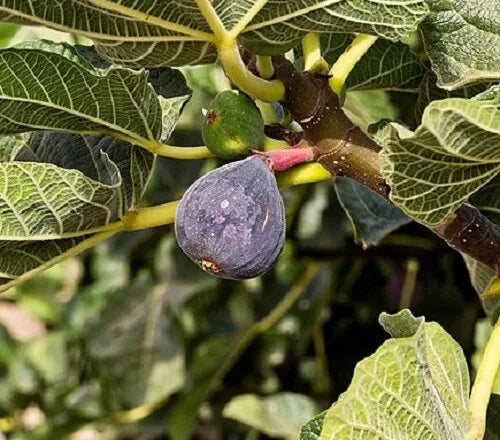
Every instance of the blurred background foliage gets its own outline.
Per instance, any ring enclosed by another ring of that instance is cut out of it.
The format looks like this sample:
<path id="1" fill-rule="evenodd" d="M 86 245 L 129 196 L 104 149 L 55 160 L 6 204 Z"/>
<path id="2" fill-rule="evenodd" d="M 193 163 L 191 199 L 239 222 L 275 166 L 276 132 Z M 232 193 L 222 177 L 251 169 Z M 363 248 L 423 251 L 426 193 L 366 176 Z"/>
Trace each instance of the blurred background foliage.
<path id="1" fill-rule="evenodd" d="M 5 438 L 20 440 L 63 439 L 83 440 L 132 439 L 217 439 L 298 438 L 300 425 L 328 406 L 348 387 L 356 363 L 370 354 L 387 338 L 376 320 L 381 311 L 394 312 L 409 306 L 415 315 L 439 322 L 462 346 L 468 359 L 476 366 L 489 329 L 462 259 L 424 227 L 409 223 L 367 251 L 355 243 L 353 227 L 336 198 L 332 182 L 283 189 L 287 212 L 287 245 L 274 269 L 262 278 L 243 282 L 219 280 L 204 274 L 180 252 L 171 226 L 132 233 L 123 233 L 78 258 L 71 259 L 4 295 L 0 302 L 0 430 Z M 216 93 L 230 86 L 218 66 L 182 69 L 194 93 L 170 142 L 179 145 L 201 145 L 200 129 L 202 112 Z M 215 160 L 181 162 L 159 157 L 143 205 L 152 205 L 177 199 L 200 174 L 216 166 Z M 377 92 L 350 92 L 345 100 L 349 115 L 363 127 L 382 118 L 402 119 L 415 98 L 412 94 Z M 74 37 L 44 29 L 1 24 L 0 46 L 38 37 L 76 42 Z"/>

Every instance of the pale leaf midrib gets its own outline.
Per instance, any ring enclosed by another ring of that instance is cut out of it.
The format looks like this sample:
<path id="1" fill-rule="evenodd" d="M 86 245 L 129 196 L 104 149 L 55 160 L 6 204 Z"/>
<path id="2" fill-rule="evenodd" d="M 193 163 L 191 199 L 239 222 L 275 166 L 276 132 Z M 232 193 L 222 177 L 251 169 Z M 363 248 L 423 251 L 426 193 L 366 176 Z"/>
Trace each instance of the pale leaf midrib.
<path id="1" fill-rule="evenodd" d="M 286 22 L 294 18 L 302 16 L 318 9 L 325 8 L 334 4 L 339 3 L 339 0 L 324 0 L 308 7 L 296 10 L 287 14 L 272 19 L 247 26 L 242 33 L 252 32 L 263 28 L 281 23 Z M 359 19 L 355 20 L 351 17 L 349 17 L 350 20 L 362 23 L 364 22 L 374 26 L 378 25 L 382 26 L 386 26 L 389 24 L 382 22 L 365 21 Z M 407 27 L 406 23 L 399 24 L 391 23 L 389 27 L 396 29 L 402 28 L 403 29 Z M 395 2 L 396 5 L 401 3 Z M 418 1 L 414 2 L 418 4 Z"/>
<path id="2" fill-rule="evenodd" d="M 87 134 L 105 134 L 116 133 L 125 135 L 129 141 L 134 142 L 145 143 L 142 141 L 157 141 L 154 138 L 148 139 L 138 135 L 138 134 L 109 122 L 97 118 L 87 114 L 81 113 L 72 109 L 60 106 L 53 103 L 26 98 L 6 97 L 0 96 L 0 102 L 5 100 L 6 101 L 25 102 L 38 105 L 44 108 L 52 108 L 59 111 L 62 111 L 97 124 L 110 128 L 111 130 L 104 129 L 101 131 L 88 130 Z M 63 132 L 74 133 L 74 131 L 69 130 L 64 130 L 51 127 L 45 127 L 45 129 L 50 130 Z M 18 122 L 20 124 L 29 126 L 29 124 Z M 149 126 L 145 128 L 149 131 Z M 79 134 L 84 132 L 78 131 Z"/>
<path id="3" fill-rule="evenodd" d="M 106 10 L 111 10 L 145 23 L 149 23 L 165 29 L 201 39 L 207 41 L 213 41 L 214 37 L 213 34 L 204 31 L 200 31 L 192 28 L 165 20 L 158 17 L 149 15 L 143 12 L 118 4 L 116 4 L 108 0 L 88 0 L 89 2 Z"/>
<path id="4" fill-rule="evenodd" d="M 8 13 L 35 23 L 58 30 L 62 32 L 73 33 L 95 40 L 127 42 L 153 42 L 176 41 L 206 41 L 205 39 L 184 35 L 174 36 L 176 35 L 164 36 L 151 36 L 147 35 L 141 36 L 121 36 L 110 34 L 94 32 L 82 29 L 74 28 L 55 22 L 43 19 L 37 16 L 26 14 L 22 12 L 3 7 L 0 7 L 0 11 L 4 11 Z"/>

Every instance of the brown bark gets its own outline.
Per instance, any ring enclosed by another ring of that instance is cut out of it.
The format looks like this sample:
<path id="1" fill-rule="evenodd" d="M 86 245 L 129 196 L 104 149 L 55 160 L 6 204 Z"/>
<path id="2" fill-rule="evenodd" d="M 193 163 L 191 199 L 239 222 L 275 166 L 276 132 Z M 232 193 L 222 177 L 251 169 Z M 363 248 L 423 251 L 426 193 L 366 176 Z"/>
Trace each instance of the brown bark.
<path id="1" fill-rule="evenodd" d="M 283 57 L 274 57 L 275 75 L 285 84 L 286 94 L 283 104 L 303 128 L 305 139 L 318 148 L 318 161 L 334 175 L 341 175 L 353 178 L 388 199 L 390 190 L 383 177 L 380 170 L 379 146 L 348 119 L 342 110 L 338 98 L 332 91 L 328 84 L 328 77 L 300 71 Z M 432 230 L 452 247 L 491 267 L 500 275 L 500 228 L 489 220 L 476 209 L 468 205 L 463 205 L 443 224 Z"/>

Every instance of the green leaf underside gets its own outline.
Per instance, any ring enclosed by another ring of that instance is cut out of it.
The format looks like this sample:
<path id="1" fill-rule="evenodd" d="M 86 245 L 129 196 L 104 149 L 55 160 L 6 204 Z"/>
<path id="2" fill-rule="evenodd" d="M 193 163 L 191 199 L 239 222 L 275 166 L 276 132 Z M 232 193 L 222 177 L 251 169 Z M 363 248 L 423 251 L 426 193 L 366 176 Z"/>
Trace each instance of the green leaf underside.
<path id="1" fill-rule="evenodd" d="M 1 286 L 7 286 L 17 278 L 36 269 L 41 266 L 45 265 L 55 258 L 72 249 L 88 237 L 79 237 L 70 239 L 43 241 L 0 241 L 0 293 L 5 289 Z"/>
<path id="2" fill-rule="evenodd" d="M 184 354 L 182 350 L 180 335 L 167 312 L 165 291 L 154 287 L 149 280 L 138 280 L 128 287 L 120 289 L 113 295 L 113 299 L 87 328 L 85 338 L 89 354 L 97 365 L 103 381 L 109 383 L 118 394 L 118 404 L 120 408 L 133 408 L 162 401 L 182 387 L 184 383 Z"/>
<path id="3" fill-rule="evenodd" d="M 398 334 L 411 334 L 411 336 L 399 337 L 388 340 L 372 355 L 357 364 L 351 386 L 328 411 L 324 421 L 321 440 L 349 440 L 355 438 L 379 440 L 463 440 L 470 430 L 468 412 L 469 375 L 465 358 L 459 345 L 436 323 L 425 323 L 412 318 L 410 312 L 404 311 L 394 316 L 385 315 L 381 317 L 387 326 L 396 328 Z M 409 315 L 402 320 L 402 314 Z"/>
<path id="4" fill-rule="evenodd" d="M 319 440 L 323 425 L 325 417 L 327 412 L 325 411 L 316 416 L 308 422 L 303 426 L 300 432 L 300 440 Z"/>
<path id="5" fill-rule="evenodd" d="M 0 172 L 6 176 L 0 184 L 0 284 L 4 284 L 51 261 L 88 238 L 91 233 L 104 229 L 109 223 L 120 219 L 126 211 L 139 202 L 151 172 L 154 158 L 152 154 L 131 144 L 105 136 L 87 136 L 48 132 L 37 132 L 32 134 L 6 136 L 0 137 Z"/>
<path id="6" fill-rule="evenodd" d="M 317 408 L 313 400 L 304 395 L 291 393 L 278 393 L 264 398 L 251 394 L 241 395 L 233 398 L 225 407 L 223 411 L 223 416 L 236 420 L 249 426 L 272 437 L 277 437 L 292 440 L 298 438 L 298 433 L 302 425 L 312 417 L 317 412 Z"/>
<path id="7" fill-rule="evenodd" d="M 376 141 L 383 146 L 383 173 L 391 188 L 391 200 L 409 216 L 426 226 L 435 226 L 443 222 L 463 203 L 473 194 L 495 177 L 500 172 L 500 114 L 496 100 L 469 100 L 457 98 L 451 98 L 432 102 L 424 112 L 421 125 L 413 132 L 396 123 L 385 123 L 374 129 Z"/>
<path id="8" fill-rule="evenodd" d="M 438 77 L 438 86 L 451 90 L 471 83 L 500 79 L 500 9 L 497 2 L 489 0 L 457 0 L 444 2 L 439 0 L 427 0 L 431 12 L 421 25 L 421 31 L 425 47 L 431 61 L 433 69 Z"/>
<path id="9" fill-rule="evenodd" d="M 46 130 L 92 134 L 102 134 L 109 133 L 134 139 L 156 140 L 160 138 L 162 119 L 162 108 L 153 89 L 147 82 L 147 74 L 143 72 L 137 73 L 127 69 L 114 68 L 104 71 L 95 69 L 77 55 L 76 51 L 69 45 L 39 41 L 30 43 L 28 47 L 21 46 L 0 50 L 0 111 L 1 133 L 10 134 L 36 130 Z"/>
<path id="10" fill-rule="evenodd" d="M 50 132 L 39 132 L 31 134 L 0 137 L 0 150 L 5 143 L 12 148 L 10 161 L 0 161 L 0 240 L 28 240 L 33 241 L 68 238 L 88 234 L 120 219 L 130 207 L 139 200 L 152 166 L 152 155 L 125 142 L 108 137 L 61 134 Z"/>
<path id="11" fill-rule="evenodd" d="M 477 84 L 468 86 L 450 91 L 441 88 L 436 85 L 437 77 L 432 71 L 426 71 L 418 88 L 418 98 L 415 107 L 415 116 L 417 121 L 421 120 L 424 111 L 427 106 L 432 101 L 455 97 L 469 99 L 483 92 L 491 87 L 491 83 Z"/>
<path id="12" fill-rule="evenodd" d="M 390 41 L 379 39 L 370 48 L 356 65 L 347 78 L 345 86 L 347 91 L 359 90 L 382 89 L 412 91 L 418 90 L 422 78 L 426 70 L 424 64 L 413 54 L 408 46 L 399 42 L 394 43 Z M 330 34 L 322 36 L 321 41 L 323 52 L 323 56 L 329 64 L 333 64 L 349 45 L 355 37 L 351 34 Z"/>
<path id="13" fill-rule="evenodd" d="M 493 284 L 497 277 L 493 269 L 464 254 L 462 254 L 468 270 L 472 285 L 478 294 L 485 312 L 490 319 L 492 323 L 497 323 L 496 322 L 500 316 L 500 292 L 489 292 L 489 289 Z"/>
<path id="14" fill-rule="evenodd" d="M 473 196 L 471 200 L 473 204 L 485 214 L 491 220 L 500 226 L 500 175 L 498 175 L 484 187 L 476 193 Z"/>
<path id="15" fill-rule="evenodd" d="M 411 221 L 401 210 L 390 203 L 384 198 L 355 180 L 343 177 L 337 177 L 335 180 L 335 189 L 339 200 L 353 226 L 356 241 L 361 243 L 366 247 L 377 245 L 383 238 L 401 226 L 405 225 Z"/>
<path id="16" fill-rule="evenodd" d="M 211 38 L 211 30 L 194 0 L 179 1 L 171 0 L 160 2 L 149 0 L 138 2 L 134 0 L 64 0 L 57 2 L 26 0 L 0 0 L 0 18 L 6 21 L 27 22 L 43 25 L 86 36 L 95 40 L 99 51 L 114 62 L 134 66 L 170 66 L 213 62 L 216 55 L 214 47 L 208 42 Z M 218 18 L 227 30 L 238 28 L 247 42 L 263 43 L 269 46 L 283 46 L 295 42 L 307 32 L 364 32 L 395 40 L 412 31 L 428 12 L 427 6 L 423 0 L 374 1 L 370 0 L 358 0 L 351 2 L 332 0 L 292 0 L 287 2 L 272 0 L 218 0 L 211 3 Z M 108 7 L 113 13 L 105 12 Z"/>

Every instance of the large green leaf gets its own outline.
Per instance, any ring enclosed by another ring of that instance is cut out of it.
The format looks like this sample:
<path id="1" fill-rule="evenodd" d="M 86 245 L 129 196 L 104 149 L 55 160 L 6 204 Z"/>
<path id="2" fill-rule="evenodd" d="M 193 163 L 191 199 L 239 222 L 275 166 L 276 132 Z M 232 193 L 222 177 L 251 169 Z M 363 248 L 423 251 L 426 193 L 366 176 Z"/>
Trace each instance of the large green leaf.
<path id="1" fill-rule="evenodd" d="M 95 69 L 78 55 L 74 48 L 66 44 L 56 44 L 43 41 L 36 41 L 0 51 L 0 108 L 1 133 L 10 134 L 36 130 L 47 130 L 85 134 L 112 134 L 118 137 L 145 142 L 160 140 L 162 129 L 162 108 L 154 90 L 148 83 L 148 76 L 146 72 L 137 73 L 127 69 L 113 68 L 104 71 Z"/>
<path id="2" fill-rule="evenodd" d="M 90 234 L 104 228 L 110 223 L 121 218 L 126 211 L 139 202 L 153 166 L 153 155 L 126 142 L 103 136 L 86 136 L 47 132 L 36 132 L 30 135 L 3 136 L 0 140 L 0 168 L 8 179 L 3 179 L 0 188 L 0 235 L 0 284 L 15 282 L 16 278 L 44 266 L 89 238 Z"/>
<path id="3" fill-rule="evenodd" d="M 422 22 L 421 31 L 425 47 L 431 61 L 433 69 L 438 77 L 438 86 L 451 90 L 469 84 L 477 82 L 500 79 L 500 9 L 497 2 L 490 0 L 455 0 L 451 1 L 426 0 L 432 13 Z"/>
<path id="4" fill-rule="evenodd" d="M 252 394 L 241 395 L 233 398 L 224 408 L 223 413 L 225 417 L 231 418 L 248 425 L 264 433 L 269 436 L 291 440 L 298 439 L 301 426 L 313 416 L 317 412 L 317 408 L 314 402 L 308 397 L 303 395 L 290 393 L 279 393 L 262 398 Z"/>
<path id="5" fill-rule="evenodd" d="M 228 30 L 232 30 L 241 35 L 243 41 L 252 46 L 257 46 L 266 51 L 288 47 L 308 32 L 365 32 L 396 40 L 414 29 L 429 11 L 423 0 L 375 1 L 371 0 L 342 1 L 292 0 L 287 2 L 272 0 L 246 0 L 188 1 L 169 0 L 161 2 L 154 0 L 137 1 L 133 0 L 63 0 L 56 3 L 46 0 L 0 0 L 0 19 L 39 24 L 87 36 L 95 40 L 101 53 L 116 62 L 134 66 L 150 66 L 180 65 L 210 62 L 215 59 L 215 49 L 209 42 L 213 40 L 211 30 L 199 8 L 205 8 Z"/>
<path id="6" fill-rule="evenodd" d="M 110 388 L 111 394 L 118 396 L 116 404 L 123 408 L 129 408 L 159 402 L 180 389 L 184 382 L 184 356 L 179 333 L 165 305 L 166 295 L 163 289 L 154 287 L 148 280 L 138 280 L 128 287 L 116 290 L 112 300 L 87 328 L 85 338 L 89 354 L 96 364 L 102 380 Z"/>
<path id="7" fill-rule="evenodd" d="M 371 440 L 385 439 L 404 440 L 426 439 L 433 440 L 463 440 L 470 430 L 468 410 L 469 375 L 465 358 L 461 348 L 437 323 L 425 323 L 423 318 L 415 319 L 408 310 L 393 316 L 382 314 L 380 321 L 393 337 L 387 341 L 372 355 L 360 362 L 356 367 L 353 379 L 348 389 L 328 411 L 324 421 L 321 440 L 349 440 L 356 438 Z"/>
<path id="8" fill-rule="evenodd" d="M 50 132 L 37 132 L 32 134 L 0 138 L 0 149 L 3 142 L 17 150 L 14 158 L 7 162 L 0 162 L 0 240 L 32 241 L 58 239 L 87 235 L 121 218 L 139 199 L 150 172 L 153 159 L 151 154 L 128 143 L 108 137 L 61 134 Z"/>
<path id="9" fill-rule="evenodd" d="M 492 268 L 481 263 L 464 254 L 462 254 L 468 270 L 472 285 L 478 294 L 485 312 L 494 324 L 500 316 L 500 279 L 496 276 L 495 272 Z"/>
<path id="10" fill-rule="evenodd" d="M 408 45 L 401 43 L 378 39 L 369 49 L 355 66 L 347 78 L 345 86 L 347 90 L 389 89 L 394 90 L 415 91 L 419 89 L 419 85 L 426 70 L 424 65 L 410 49 Z M 321 41 L 323 56 L 329 64 L 333 64 L 355 38 L 353 34 L 329 34 L 322 36 Z"/>
<path id="11" fill-rule="evenodd" d="M 327 411 L 325 411 L 317 415 L 303 426 L 300 432 L 300 440 L 319 440 L 323 425 L 324 421 Z"/>
<path id="12" fill-rule="evenodd" d="M 411 221 L 402 211 L 375 192 L 354 180 L 344 177 L 337 177 L 335 180 L 335 189 L 340 202 L 351 222 L 353 226 L 356 241 L 362 244 L 364 248 L 377 245 L 384 237 L 401 226 L 405 225 Z"/>
<path id="13" fill-rule="evenodd" d="M 494 222 L 500 226 L 500 175 L 498 175 L 478 192 L 474 194 L 471 200 L 473 204 Z"/>
<path id="14" fill-rule="evenodd" d="M 383 146 L 383 173 L 391 188 L 391 198 L 407 215 L 428 226 L 435 226 L 443 222 L 463 203 L 473 194 L 495 177 L 500 172 L 500 113 L 497 99 L 481 100 L 471 100 L 456 98 L 451 98 L 432 102 L 424 112 L 421 125 L 413 132 L 398 123 L 385 123 L 374 130 L 377 142 Z"/>
<path id="15" fill-rule="evenodd" d="M 424 75 L 420 84 L 418 87 L 418 98 L 415 107 L 415 116 L 417 121 L 421 120 L 424 110 L 432 101 L 455 97 L 462 98 L 472 98 L 490 88 L 492 83 L 477 84 L 471 85 L 450 91 L 438 87 L 436 83 L 437 79 L 435 74 L 431 71 L 427 71 Z"/>

